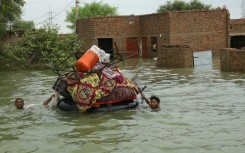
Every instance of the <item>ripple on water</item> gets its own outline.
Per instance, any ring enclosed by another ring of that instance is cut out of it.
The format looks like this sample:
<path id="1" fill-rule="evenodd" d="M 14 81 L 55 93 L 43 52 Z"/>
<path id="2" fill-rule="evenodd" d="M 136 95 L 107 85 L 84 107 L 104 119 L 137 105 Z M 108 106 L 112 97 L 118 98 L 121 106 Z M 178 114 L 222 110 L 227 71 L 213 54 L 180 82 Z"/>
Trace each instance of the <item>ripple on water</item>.
<path id="1" fill-rule="evenodd" d="M 0 92 L 2 104 L 0 108 L 0 143 L 1 152 L 51 152 L 55 151 L 62 152 L 109 152 L 113 153 L 130 152 L 140 153 L 141 152 L 166 152 L 170 153 L 183 152 L 193 153 L 200 152 L 205 153 L 210 152 L 243 153 L 245 150 L 244 144 L 245 134 L 244 125 L 245 127 L 245 105 L 244 101 L 245 93 L 245 75 L 242 73 L 222 72 L 208 67 L 197 67 L 193 69 L 167 69 L 155 66 L 151 60 L 143 60 L 138 65 L 136 60 L 126 62 L 133 70 L 127 69 L 127 71 L 138 74 L 141 80 L 142 86 L 148 85 L 144 92 L 147 97 L 156 94 L 160 98 L 162 111 L 158 112 L 152 112 L 144 102 L 142 106 L 135 110 L 128 110 L 106 113 L 84 114 L 64 112 L 55 108 L 38 107 L 37 109 L 20 111 L 13 108 L 13 102 L 16 97 L 24 97 L 27 103 L 32 103 L 37 104 L 48 97 L 52 92 L 52 86 L 57 77 L 46 71 L 32 71 L 0 72 Z"/>

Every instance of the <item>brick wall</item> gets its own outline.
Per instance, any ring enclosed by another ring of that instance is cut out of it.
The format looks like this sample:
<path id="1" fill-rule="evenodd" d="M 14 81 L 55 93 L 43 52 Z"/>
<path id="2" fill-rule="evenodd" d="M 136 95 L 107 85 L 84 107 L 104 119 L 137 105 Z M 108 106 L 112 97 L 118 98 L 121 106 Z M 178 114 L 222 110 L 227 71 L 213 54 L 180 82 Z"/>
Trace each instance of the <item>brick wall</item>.
<path id="1" fill-rule="evenodd" d="M 184 44 L 190 46 L 194 51 L 213 50 L 219 50 L 222 48 L 226 48 L 230 45 L 228 44 L 229 30 L 229 15 L 228 11 L 224 9 L 224 10 L 199 11 L 174 12 L 170 12 L 170 44 Z"/>
<path id="2" fill-rule="evenodd" d="M 221 71 L 241 71 L 245 72 L 245 49 L 237 50 L 239 49 L 229 48 L 225 48 L 221 50 L 220 55 L 220 67 Z"/>
<path id="3" fill-rule="evenodd" d="M 99 38 L 108 37 L 115 37 L 113 38 L 122 37 L 133 37 L 138 36 L 140 35 L 139 22 L 139 16 L 116 16 L 114 17 L 102 17 L 92 18 L 92 20 L 94 28 L 94 32 L 96 33 L 96 37 L 101 37 Z"/>
<path id="4" fill-rule="evenodd" d="M 186 68 L 193 67 L 193 58 L 192 51 L 190 47 L 186 46 L 166 45 L 168 46 L 164 46 L 159 49 L 157 59 L 157 65 L 170 68 Z"/>
<path id="5" fill-rule="evenodd" d="M 95 38 L 94 40 L 95 36 L 93 25 L 91 19 L 92 18 L 89 18 L 85 19 L 81 19 L 77 20 L 77 24 L 76 22 L 77 27 L 77 31 L 76 31 L 79 36 L 79 39 L 83 41 L 82 47 L 81 47 L 83 51 L 85 51 L 89 49 L 92 45 L 97 44 L 97 40 Z"/>
<path id="6" fill-rule="evenodd" d="M 119 49 L 119 51 L 124 52 L 126 51 L 126 38 L 129 37 L 139 37 L 140 33 L 140 27 L 139 16 L 116 16 L 114 17 L 95 17 L 86 19 L 82 19 L 78 20 L 78 24 L 77 22 L 78 28 L 77 33 L 79 34 L 79 38 L 83 40 L 84 41 L 86 45 L 82 46 L 83 48 L 87 48 L 92 45 L 98 45 L 98 43 L 97 39 L 100 38 L 113 38 L 113 41 L 116 42 Z"/>
<path id="7" fill-rule="evenodd" d="M 230 23 L 230 31 L 231 35 L 234 35 L 239 34 L 237 35 L 241 34 L 245 35 L 245 20 L 244 18 L 242 19 L 232 19 Z"/>
<path id="8" fill-rule="evenodd" d="M 138 38 L 139 47 L 142 43 L 143 37 L 146 44 L 142 44 L 147 51 L 143 53 L 143 57 L 154 57 L 157 53 L 152 51 L 152 45 L 151 38 L 157 38 L 157 51 L 161 50 L 161 46 L 170 44 L 181 45 L 189 45 L 193 51 L 214 50 L 218 50 L 229 47 L 229 13 L 226 9 L 222 10 L 198 11 L 172 12 L 164 13 L 159 13 L 137 16 L 125 16 L 103 17 L 96 17 L 78 20 L 77 24 L 79 37 L 84 41 L 83 50 L 88 49 L 92 45 L 98 45 L 98 38 L 113 38 L 113 42 L 116 42 L 120 52 L 126 52 L 126 38 L 130 37 L 134 37 Z"/>
<path id="9" fill-rule="evenodd" d="M 140 21 L 141 37 L 147 37 L 147 43 L 148 53 L 148 57 L 153 57 L 157 54 L 151 50 L 152 46 L 151 41 L 151 37 L 156 37 L 157 39 L 157 51 L 160 47 L 160 46 L 169 44 L 169 32 L 170 28 L 169 19 L 169 13 L 162 13 L 158 14 L 153 14 L 140 16 Z"/>

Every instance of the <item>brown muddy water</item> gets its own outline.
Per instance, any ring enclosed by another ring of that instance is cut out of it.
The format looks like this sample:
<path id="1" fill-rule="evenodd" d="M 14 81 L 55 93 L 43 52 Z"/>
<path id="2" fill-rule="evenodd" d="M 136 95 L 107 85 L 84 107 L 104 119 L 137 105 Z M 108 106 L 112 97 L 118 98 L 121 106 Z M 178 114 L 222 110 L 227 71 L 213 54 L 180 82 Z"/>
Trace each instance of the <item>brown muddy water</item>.
<path id="1" fill-rule="evenodd" d="M 131 110 L 126 110 L 104 113 L 84 114 L 64 112 L 54 107 L 50 107 L 38 106 L 33 109 L 16 110 L 14 106 L 14 100 L 18 97 L 23 97 L 27 103 L 31 103 L 38 104 L 50 96 L 53 92 L 51 88 L 56 78 L 56 76 L 50 71 L 0 71 L 0 153 L 33 153 L 54 152 L 77 153 L 85 152 L 98 153 L 140 153 L 144 152 L 157 153 L 234 153 L 245 153 L 245 74 L 236 72 L 221 72 L 217 63 L 210 65 L 198 66 L 192 69 L 168 69 L 156 66 L 156 61 L 149 59 L 129 59 L 125 62 L 127 66 L 121 68 L 131 72 L 137 73 L 140 77 L 142 86 L 147 85 L 145 93 L 148 97 L 154 94 L 160 97 L 162 111 L 158 112 L 153 112 L 149 109 L 141 106 L 137 109 Z M 144 102 L 142 105 L 147 106 Z"/>

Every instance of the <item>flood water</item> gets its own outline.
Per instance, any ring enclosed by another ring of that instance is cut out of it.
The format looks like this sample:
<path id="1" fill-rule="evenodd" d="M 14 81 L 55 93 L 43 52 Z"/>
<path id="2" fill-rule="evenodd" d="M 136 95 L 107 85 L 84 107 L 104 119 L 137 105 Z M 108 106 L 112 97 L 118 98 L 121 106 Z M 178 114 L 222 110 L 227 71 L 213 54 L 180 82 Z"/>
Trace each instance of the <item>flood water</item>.
<path id="1" fill-rule="evenodd" d="M 168 69 L 156 66 L 156 61 L 149 59 L 129 59 L 125 62 L 127 66 L 121 68 L 136 73 L 140 76 L 142 86 L 146 85 L 145 94 L 148 97 L 154 94 L 160 97 L 162 110 L 159 112 L 153 112 L 149 109 L 141 106 L 137 109 L 133 110 L 124 110 L 105 113 L 83 114 L 65 112 L 53 107 L 38 106 L 33 109 L 17 110 L 14 106 L 14 100 L 18 97 L 24 98 L 25 102 L 31 104 L 38 104 L 49 97 L 53 93 L 52 86 L 57 77 L 50 70 L 42 71 L 0 71 L 0 149 L 1 153 L 32 153 L 55 152 L 78 153 L 84 152 L 101 153 L 140 153 L 144 152 L 157 153 L 234 153 L 245 153 L 245 73 L 231 72 L 220 72 L 218 64 L 198 66 L 192 69 Z M 144 102 L 142 106 L 148 106 Z"/>

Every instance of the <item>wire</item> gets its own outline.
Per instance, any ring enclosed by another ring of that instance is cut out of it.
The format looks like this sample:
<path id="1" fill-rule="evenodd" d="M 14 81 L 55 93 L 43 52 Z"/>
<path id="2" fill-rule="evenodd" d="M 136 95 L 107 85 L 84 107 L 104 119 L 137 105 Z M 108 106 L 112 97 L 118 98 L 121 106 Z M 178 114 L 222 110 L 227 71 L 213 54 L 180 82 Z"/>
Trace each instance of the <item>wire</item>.
<path id="1" fill-rule="evenodd" d="M 51 18 L 54 18 L 59 15 L 64 11 L 65 11 L 65 9 L 69 7 L 72 3 L 74 3 L 75 0 L 72 1 L 72 2 L 65 6 L 65 8 L 64 8 L 53 17 Z"/>
<path id="2" fill-rule="evenodd" d="M 48 14 L 46 14 L 42 16 L 32 20 L 37 21 L 44 19 L 42 18 L 44 18 L 48 16 Z M 54 12 L 58 10 L 62 5 L 63 7 L 63 4 L 61 5 L 54 10 Z M 44 22 L 43 20 L 42 22 Z M 73 0 L 73 2 L 74 2 L 74 1 Z M 70 4 L 70 3 L 69 2 L 69 4 Z"/>
<path id="3" fill-rule="evenodd" d="M 25 6 L 34 5 L 47 1 L 48 0 L 39 0 L 39 1 L 26 4 Z"/>
<path id="4" fill-rule="evenodd" d="M 70 4 L 66 2 L 57 7 L 52 11 L 56 12 L 57 11 L 65 5 L 68 4 L 66 5 Z M 68 0 L 68 2 L 69 2 L 69 1 Z M 74 2 L 74 1 L 73 0 L 73 2 Z"/>
<path id="5" fill-rule="evenodd" d="M 75 0 L 74 0 L 69 3 L 60 11 L 55 15 L 50 18 L 51 19 L 53 19 L 65 11 L 70 5 L 74 3 Z M 36 24 L 34 25 L 38 25 L 42 24 L 48 20 L 45 20 Z"/>

